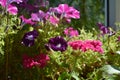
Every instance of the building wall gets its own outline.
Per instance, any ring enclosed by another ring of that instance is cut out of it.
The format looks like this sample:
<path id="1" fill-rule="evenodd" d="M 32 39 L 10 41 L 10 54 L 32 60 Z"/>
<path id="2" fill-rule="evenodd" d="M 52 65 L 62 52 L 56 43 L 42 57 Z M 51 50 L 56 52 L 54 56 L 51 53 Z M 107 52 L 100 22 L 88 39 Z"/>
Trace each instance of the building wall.
<path id="1" fill-rule="evenodd" d="M 116 22 L 120 22 L 120 0 L 116 0 Z M 115 0 L 113 0 L 113 1 L 114 1 Z"/>
<path id="2" fill-rule="evenodd" d="M 120 8 L 119 7 L 120 7 L 120 0 L 109 0 L 109 12 L 108 12 L 109 14 L 108 14 L 109 16 L 108 17 L 109 17 L 109 21 L 108 20 L 109 24 L 108 24 L 109 26 L 116 30 L 119 28 L 115 26 L 115 24 L 116 22 L 120 22 Z M 120 29 L 120 28 L 119 29 Z"/>

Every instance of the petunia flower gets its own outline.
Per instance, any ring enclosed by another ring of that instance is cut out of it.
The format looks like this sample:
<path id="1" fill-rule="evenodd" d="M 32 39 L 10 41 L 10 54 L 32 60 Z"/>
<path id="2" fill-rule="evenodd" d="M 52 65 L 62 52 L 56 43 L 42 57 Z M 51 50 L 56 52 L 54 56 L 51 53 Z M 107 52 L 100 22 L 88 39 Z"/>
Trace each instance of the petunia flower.
<path id="1" fill-rule="evenodd" d="M 68 43 L 64 40 L 65 39 L 59 36 L 56 36 L 58 37 L 51 38 L 48 43 L 48 44 L 45 45 L 46 49 L 49 50 L 51 49 L 55 51 L 65 51 L 66 50 L 68 45 L 66 44 Z"/>
<path id="2" fill-rule="evenodd" d="M 66 28 L 64 31 L 64 34 L 71 37 L 78 36 L 79 35 L 78 31 L 72 28 L 72 27 L 68 27 L 70 28 Z"/>
<path id="3" fill-rule="evenodd" d="M 63 17 L 68 18 L 71 19 L 69 18 L 79 19 L 80 18 L 80 14 L 79 11 L 78 11 L 72 7 L 70 7 L 66 4 L 60 4 L 57 8 L 58 14 L 59 12 L 62 16 Z"/>
<path id="4" fill-rule="evenodd" d="M 95 52 L 103 53 L 104 52 L 102 48 L 102 42 L 101 42 L 98 40 L 86 40 L 84 41 L 78 40 L 74 41 L 72 41 L 68 42 L 69 47 L 70 46 L 75 50 L 80 50 L 84 52 L 88 50 L 93 50 Z"/>
<path id="5" fill-rule="evenodd" d="M 38 32 L 35 30 L 25 33 L 25 35 L 24 35 L 21 43 L 26 46 L 29 47 L 33 46 L 34 44 L 34 42 L 38 35 Z"/>
<path id="6" fill-rule="evenodd" d="M 59 18 L 52 16 L 50 16 L 49 19 L 50 23 L 54 25 L 57 25 L 59 22 Z"/>
<path id="7" fill-rule="evenodd" d="M 40 67 L 40 68 L 44 68 L 46 65 L 48 60 L 49 61 L 50 60 L 49 56 L 45 54 L 41 53 L 38 55 L 34 56 L 34 65 Z"/>
<path id="8" fill-rule="evenodd" d="M 105 26 L 101 23 L 97 23 L 97 24 L 99 28 L 102 32 L 103 36 L 105 34 L 111 33 L 110 32 L 109 28 Z"/>
<path id="9" fill-rule="evenodd" d="M 35 57 L 31 57 L 25 54 L 23 56 L 23 67 L 26 68 L 31 68 L 35 66 L 37 66 L 41 68 L 43 68 L 47 65 L 47 61 L 51 60 L 50 59 L 48 55 L 41 53 L 38 55 L 33 56 Z"/>
<path id="10" fill-rule="evenodd" d="M 21 21 L 22 19 L 22 25 L 27 24 L 34 25 L 36 23 L 32 21 L 32 18 L 27 18 L 29 19 L 26 18 L 22 15 L 23 16 L 20 16 Z"/>
<path id="11" fill-rule="evenodd" d="M 17 7 L 10 5 L 9 5 L 7 9 L 8 12 L 13 15 L 16 15 L 18 11 Z"/>
<path id="12" fill-rule="evenodd" d="M 34 66 L 34 62 L 33 58 L 28 56 L 29 55 L 24 54 L 26 55 L 23 55 L 23 67 L 26 68 L 32 68 Z"/>
<path id="13" fill-rule="evenodd" d="M 38 13 L 33 13 L 31 14 L 31 18 L 34 22 L 35 21 L 43 22 L 45 19 L 46 14 L 41 10 L 40 9 Z"/>
<path id="14" fill-rule="evenodd" d="M 18 11 L 17 7 L 12 5 L 11 3 L 16 2 L 18 5 L 21 1 L 22 3 L 22 0 L 0 0 L 0 2 L 1 6 L 5 8 L 7 12 L 8 11 L 10 14 L 15 15 L 16 15 Z"/>

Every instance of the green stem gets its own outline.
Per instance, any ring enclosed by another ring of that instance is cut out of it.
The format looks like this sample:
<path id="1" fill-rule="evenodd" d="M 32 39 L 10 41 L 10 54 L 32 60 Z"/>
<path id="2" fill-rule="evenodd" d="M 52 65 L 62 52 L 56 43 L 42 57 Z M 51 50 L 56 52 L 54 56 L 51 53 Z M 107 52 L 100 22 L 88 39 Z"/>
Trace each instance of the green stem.
<path id="1" fill-rule="evenodd" d="M 8 70 L 9 62 L 9 41 L 10 43 L 9 37 L 7 32 L 8 24 L 8 20 L 9 14 L 7 14 L 6 21 L 6 31 L 5 29 L 6 34 L 5 39 L 5 56 L 6 62 L 5 60 L 6 64 L 6 68 L 5 66 L 6 70 L 6 75 L 5 73 L 6 77 L 6 80 L 8 80 L 8 76 L 9 72 L 8 73 L 9 69 Z"/>
<path id="2" fill-rule="evenodd" d="M 8 65 L 9 67 L 8 63 L 9 65 L 8 60 L 8 56 L 9 58 L 8 53 L 9 52 L 7 47 L 8 45 L 8 43 L 9 41 L 7 37 L 5 39 L 5 58 L 6 60 L 5 61 L 6 65 L 5 63 L 6 68 L 5 66 L 6 70 L 5 68 L 6 72 L 6 75 L 5 73 L 6 77 L 6 80 L 8 80 Z"/>

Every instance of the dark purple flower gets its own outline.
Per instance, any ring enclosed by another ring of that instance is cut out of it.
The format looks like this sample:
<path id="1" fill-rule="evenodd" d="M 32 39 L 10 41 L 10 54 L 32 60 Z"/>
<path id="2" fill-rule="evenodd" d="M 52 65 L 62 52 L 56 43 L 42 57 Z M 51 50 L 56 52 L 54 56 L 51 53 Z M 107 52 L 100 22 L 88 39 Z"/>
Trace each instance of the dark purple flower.
<path id="1" fill-rule="evenodd" d="M 38 35 L 38 33 L 35 29 L 34 31 L 27 32 L 23 37 L 22 42 L 20 42 L 24 45 L 29 47 L 34 45 L 34 42 Z"/>
<path id="2" fill-rule="evenodd" d="M 98 26 L 102 33 L 102 35 L 107 34 L 109 35 L 107 36 L 111 36 L 115 34 L 115 32 L 111 30 L 109 30 L 111 29 L 105 26 L 101 23 L 97 23 Z"/>
<path id="3" fill-rule="evenodd" d="M 58 36 L 54 38 L 51 38 L 48 43 L 48 44 L 45 45 L 46 49 L 50 50 L 51 49 L 55 51 L 65 51 L 66 50 L 68 45 L 67 46 L 67 42 L 64 40 L 65 39 L 59 36 Z"/>
<path id="4" fill-rule="evenodd" d="M 40 9 L 42 7 L 47 7 L 49 5 L 49 1 L 47 0 L 33 0 L 31 1 L 27 0 L 23 0 L 23 2 L 18 5 L 19 4 L 14 4 L 18 7 L 19 11 L 19 15 L 20 13 L 23 15 L 25 15 L 23 13 L 25 13 L 26 15 L 26 11 L 27 13 L 27 15 L 31 15 L 31 13 L 37 13 Z M 21 12 L 22 12 L 22 13 L 21 13 Z"/>
<path id="5" fill-rule="evenodd" d="M 102 34 L 106 34 L 110 33 L 110 32 L 109 28 L 105 26 L 101 23 L 97 23 L 97 24 L 99 28 L 102 32 Z"/>

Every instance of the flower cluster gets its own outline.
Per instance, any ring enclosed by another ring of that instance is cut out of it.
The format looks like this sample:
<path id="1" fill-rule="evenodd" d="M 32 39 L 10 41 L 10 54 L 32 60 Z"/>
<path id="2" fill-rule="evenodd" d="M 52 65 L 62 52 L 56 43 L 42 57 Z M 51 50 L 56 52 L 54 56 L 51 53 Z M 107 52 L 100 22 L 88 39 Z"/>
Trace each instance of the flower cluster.
<path id="1" fill-rule="evenodd" d="M 75 50 L 80 50 L 84 51 L 84 52 L 88 50 L 92 50 L 96 52 L 103 53 L 102 44 L 102 42 L 98 40 L 87 40 L 83 41 L 81 40 L 77 40 L 75 41 L 71 41 L 67 43 Z"/>
<path id="2" fill-rule="evenodd" d="M 59 23 L 63 20 L 65 20 L 69 22 L 71 21 L 71 18 L 78 19 L 80 18 L 80 14 L 79 11 L 78 11 L 72 7 L 70 7 L 66 4 L 60 4 L 59 6 L 54 8 L 50 8 L 47 12 L 45 12 L 41 10 L 37 11 L 39 12 L 33 13 L 32 13 L 30 18 L 27 19 L 29 20 L 24 20 L 27 18 L 22 18 L 23 21 L 27 21 L 25 22 L 29 24 L 31 23 L 32 24 L 34 22 L 43 22 L 47 21 L 54 25 L 60 24 Z"/>
<path id="3" fill-rule="evenodd" d="M 33 66 L 37 66 L 41 68 L 45 67 L 47 63 L 47 61 L 51 60 L 50 59 L 48 55 L 41 53 L 40 54 L 33 57 L 31 57 L 25 54 L 23 56 L 23 67 L 26 68 L 32 68 Z"/>

